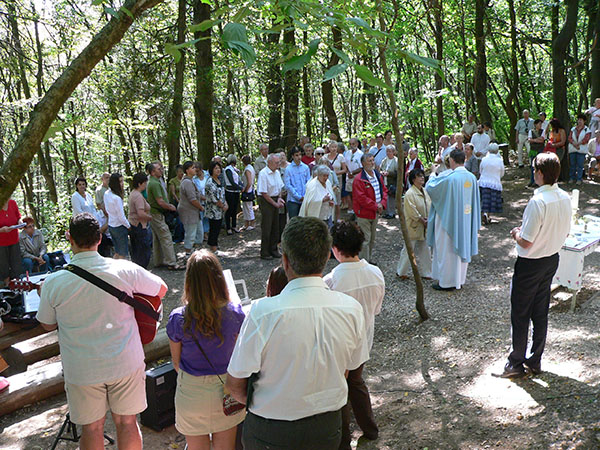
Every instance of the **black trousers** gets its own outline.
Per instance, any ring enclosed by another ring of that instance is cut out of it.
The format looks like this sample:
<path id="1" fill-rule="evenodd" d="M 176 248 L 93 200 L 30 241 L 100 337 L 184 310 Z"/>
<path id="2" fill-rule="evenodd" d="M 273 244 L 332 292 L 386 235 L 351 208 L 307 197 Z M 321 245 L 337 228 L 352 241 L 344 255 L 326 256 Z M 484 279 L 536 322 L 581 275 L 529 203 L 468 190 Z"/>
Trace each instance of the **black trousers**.
<path id="1" fill-rule="evenodd" d="M 258 196 L 258 203 L 261 214 L 261 248 L 260 253 L 261 257 L 271 256 L 277 253 L 277 245 L 280 237 L 279 220 L 279 209 L 270 204 L 262 196 Z M 272 199 L 276 201 L 277 197 Z"/>
<path id="2" fill-rule="evenodd" d="M 227 230 L 237 227 L 237 214 L 239 209 L 240 197 L 240 192 L 230 192 L 226 190 L 225 193 L 225 198 L 228 205 L 228 209 L 225 213 L 225 225 Z"/>
<path id="3" fill-rule="evenodd" d="M 221 228 L 222 219 L 209 219 L 209 229 L 207 243 L 210 246 L 218 246 L 218 238 Z"/>
<path id="4" fill-rule="evenodd" d="M 341 410 L 340 410 L 315 415 L 292 421 L 267 419 L 248 412 L 244 422 L 242 442 L 245 450 L 262 450 L 266 449 L 277 450 L 337 450 L 341 439 Z"/>
<path id="5" fill-rule="evenodd" d="M 7 246 L 0 246 L 0 282 L 7 278 L 16 278 L 23 272 L 22 261 L 19 242 L 15 244 Z"/>
<path id="6" fill-rule="evenodd" d="M 372 410 L 370 395 L 367 387 L 362 375 L 364 367 L 364 363 L 356 369 L 349 371 L 347 379 L 348 391 L 348 402 L 342 409 L 342 437 L 340 445 L 340 450 L 347 450 L 351 449 L 351 434 L 350 432 L 351 408 L 354 413 L 357 423 L 366 437 L 372 440 L 377 438 L 379 431 Z"/>
<path id="7" fill-rule="evenodd" d="M 152 253 L 152 236 L 149 224 L 144 229 L 140 223 L 136 226 L 132 225 L 129 231 L 131 246 L 131 260 L 142 267 L 147 269 Z"/>
<path id="8" fill-rule="evenodd" d="M 524 362 L 536 367 L 540 364 L 545 345 L 548 325 L 548 315 L 551 283 L 558 267 L 559 255 L 557 253 L 547 257 L 536 259 L 530 259 L 518 257 L 516 262 L 512 280 L 511 301 L 512 351 L 508 359 L 510 364 L 514 367 L 521 367 Z M 526 359 L 528 333 L 530 320 L 533 325 L 533 337 L 530 357 Z"/>

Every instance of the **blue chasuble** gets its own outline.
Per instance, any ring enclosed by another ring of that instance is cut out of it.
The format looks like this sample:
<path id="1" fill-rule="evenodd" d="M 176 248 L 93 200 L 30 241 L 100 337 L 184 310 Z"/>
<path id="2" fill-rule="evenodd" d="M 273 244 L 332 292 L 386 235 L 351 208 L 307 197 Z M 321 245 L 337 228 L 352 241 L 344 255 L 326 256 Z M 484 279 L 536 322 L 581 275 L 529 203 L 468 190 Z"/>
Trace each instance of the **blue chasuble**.
<path id="1" fill-rule="evenodd" d="M 425 188 L 432 199 L 432 204 L 428 220 L 427 233 L 427 242 L 430 247 L 435 246 L 435 221 L 440 221 L 443 228 L 448 234 L 453 242 L 454 253 L 460 256 L 463 262 L 470 262 L 472 257 L 478 253 L 478 231 L 481 225 L 480 196 L 476 177 L 461 166 L 455 169 L 443 172 L 437 177 L 429 180 Z"/>

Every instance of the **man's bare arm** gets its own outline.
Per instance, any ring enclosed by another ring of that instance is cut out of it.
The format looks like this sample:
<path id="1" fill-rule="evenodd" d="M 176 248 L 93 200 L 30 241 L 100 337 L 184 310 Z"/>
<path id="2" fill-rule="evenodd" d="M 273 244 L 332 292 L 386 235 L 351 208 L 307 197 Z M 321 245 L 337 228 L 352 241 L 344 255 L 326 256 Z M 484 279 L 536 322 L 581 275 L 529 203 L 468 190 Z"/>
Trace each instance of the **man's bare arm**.
<path id="1" fill-rule="evenodd" d="M 236 378 L 227 373 L 227 375 L 225 386 L 234 398 L 239 402 L 246 405 L 247 399 L 247 388 L 248 378 Z"/>

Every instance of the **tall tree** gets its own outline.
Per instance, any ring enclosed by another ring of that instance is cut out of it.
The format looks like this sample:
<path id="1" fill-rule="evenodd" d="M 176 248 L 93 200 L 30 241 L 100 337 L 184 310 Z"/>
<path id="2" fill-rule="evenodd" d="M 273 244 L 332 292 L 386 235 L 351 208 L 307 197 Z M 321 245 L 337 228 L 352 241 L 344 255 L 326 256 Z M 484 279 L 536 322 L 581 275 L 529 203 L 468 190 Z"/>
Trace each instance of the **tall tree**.
<path id="1" fill-rule="evenodd" d="M 93 37 L 91 41 L 83 50 L 69 65 L 62 74 L 50 87 L 44 96 L 31 113 L 29 122 L 21 132 L 12 150 L 5 163 L 0 169 L 0 203 L 4 203 L 9 198 L 28 168 L 33 158 L 39 150 L 41 142 L 60 109 L 76 87 L 85 79 L 100 60 L 120 41 L 135 19 L 148 9 L 158 4 L 161 0 L 126 0 L 122 7 L 98 33 Z"/>
<path id="2" fill-rule="evenodd" d="M 198 40 L 195 44 L 196 50 L 196 91 L 194 103 L 194 107 L 198 156 L 204 167 L 208 166 L 214 154 L 213 108 L 214 101 L 213 76 L 212 32 L 211 28 L 201 31 L 196 31 L 193 36 Z M 210 19 L 211 16 L 210 5 L 201 0 L 195 0 L 194 7 L 194 24 L 199 24 Z"/>
<path id="3" fill-rule="evenodd" d="M 322 82 L 322 98 L 323 106 L 326 116 L 326 130 L 327 134 L 334 132 L 339 139 L 340 135 L 338 121 L 334 106 L 333 87 L 333 83 L 331 79 Z M 342 50 L 342 32 L 340 28 L 333 25 L 332 30 L 333 46 L 340 51 Z M 327 65 L 328 70 L 339 63 L 339 55 L 333 51 Z"/>
<path id="4" fill-rule="evenodd" d="M 478 110 L 479 120 L 482 122 L 491 121 L 491 117 L 487 97 L 487 85 L 488 87 L 487 75 L 486 40 L 486 36 L 484 23 L 486 15 L 486 10 L 488 6 L 488 0 L 475 0 L 475 29 L 476 59 L 473 80 L 473 87 Z"/>
<path id="5" fill-rule="evenodd" d="M 442 19 L 443 13 L 442 0 L 432 0 L 432 6 L 434 17 L 434 30 L 436 45 L 436 60 L 443 61 L 443 23 Z M 445 131 L 444 116 L 442 91 L 444 87 L 444 82 L 441 71 L 436 71 L 434 75 L 435 87 L 437 93 L 436 100 L 436 111 L 438 136 L 444 135 Z"/>
<path id="6" fill-rule="evenodd" d="M 283 125 L 284 129 L 282 141 L 282 146 L 287 150 L 293 146 L 297 142 L 298 132 L 298 118 L 299 96 L 299 76 L 300 74 L 298 70 L 289 70 L 285 72 L 283 79 L 284 101 Z M 284 32 L 283 39 L 285 47 L 285 52 L 291 51 L 295 46 L 295 29 L 291 23 Z"/>
<path id="7" fill-rule="evenodd" d="M 280 32 L 272 32 L 267 35 L 265 40 L 267 45 L 267 50 L 270 54 L 268 65 L 265 72 L 265 93 L 268 109 L 268 117 L 267 132 L 269 148 L 269 152 L 274 152 L 281 144 L 282 86 L 281 67 L 279 63 L 280 53 L 279 48 Z"/>
<path id="8" fill-rule="evenodd" d="M 600 98 L 600 1 L 594 0 L 589 0 L 589 14 L 590 22 L 594 24 L 591 63 L 590 73 L 591 93 L 591 101 L 593 102 L 596 98 Z"/>
<path id="9" fill-rule="evenodd" d="M 180 52 L 180 56 L 175 67 L 175 78 L 173 94 L 173 100 L 170 121 L 167 132 L 166 140 L 166 144 L 168 159 L 168 179 L 173 178 L 176 174 L 175 166 L 179 163 L 180 159 L 181 137 L 181 123 L 183 108 L 184 74 L 185 68 L 185 52 Z M 186 37 L 186 27 L 187 5 L 186 0 L 178 0 L 177 35 L 176 44 L 184 44 Z"/>
<path id="10" fill-rule="evenodd" d="M 568 131 L 570 127 L 570 119 L 567 95 L 567 82 L 565 62 L 566 61 L 568 48 L 577 28 L 578 4 L 578 0 L 565 0 L 566 8 L 565 20 L 561 29 L 553 40 L 552 45 L 552 60 L 554 117 L 558 118 Z M 562 150 L 562 154 L 558 155 L 561 160 L 561 179 L 564 180 L 568 178 L 569 165 L 567 152 L 565 151 L 566 145 Z"/>

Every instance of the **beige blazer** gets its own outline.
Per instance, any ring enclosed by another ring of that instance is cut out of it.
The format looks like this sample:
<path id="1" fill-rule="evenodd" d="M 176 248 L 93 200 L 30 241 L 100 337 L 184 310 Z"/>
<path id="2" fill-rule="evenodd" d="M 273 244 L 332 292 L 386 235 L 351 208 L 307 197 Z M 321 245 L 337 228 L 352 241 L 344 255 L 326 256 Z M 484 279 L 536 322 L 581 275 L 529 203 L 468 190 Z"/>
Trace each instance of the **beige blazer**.
<path id="1" fill-rule="evenodd" d="M 420 190 L 413 185 L 406 193 L 404 197 L 404 212 L 407 224 L 409 239 L 414 240 L 425 240 L 425 226 L 420 222 L 419 218 L 428 218 L 431 203 L 431 199 L 425 190 Z"/>

